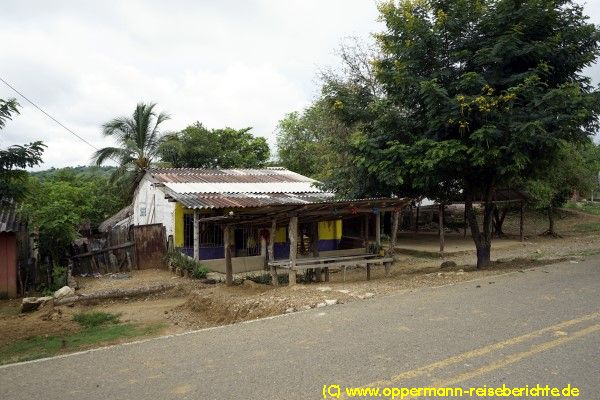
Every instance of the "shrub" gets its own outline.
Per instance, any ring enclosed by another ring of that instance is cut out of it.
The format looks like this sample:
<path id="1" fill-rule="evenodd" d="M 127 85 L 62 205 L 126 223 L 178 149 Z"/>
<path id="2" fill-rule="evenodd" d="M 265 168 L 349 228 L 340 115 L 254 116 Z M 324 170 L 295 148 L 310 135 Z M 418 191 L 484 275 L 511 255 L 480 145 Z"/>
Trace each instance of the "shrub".
<path id="1" fill-rule="evenodd" d="M 111 323 L 114 324 L 118 324 L 120 316 L 119 314 L 114 314 L 102 312 L 81 312 L 73 316 L 73 320 L 78 323 L 85 328 L 92 328 Z"/>
<path id="2" fill-rule="evenodd" d="M 194 278 L 198 279 L 202 279 L 206 277 L 209 271 L 207 267 L 201 264 L 189 257 L 185 255 L 178 251 L 169 251 L 165 257 L 165 262 L 171 266 L 187 271 Z"/>
<path id="3" fill-rule="evenodd" d="M 196 279 L 205 279 L 209 271 L 207 267 L 201 264 L 197 263 L 194 264 L 196 264 L 192 272 L 192 277 Z"/>
<path id="4" fill-rule="evenodd" d="M 66 267 L 58 266 L 54 266 L 52 273 L 52 285 L 51 290 L 55 291 L 61 288 L 66 285 L 67 285 L 67 269 Z"/>

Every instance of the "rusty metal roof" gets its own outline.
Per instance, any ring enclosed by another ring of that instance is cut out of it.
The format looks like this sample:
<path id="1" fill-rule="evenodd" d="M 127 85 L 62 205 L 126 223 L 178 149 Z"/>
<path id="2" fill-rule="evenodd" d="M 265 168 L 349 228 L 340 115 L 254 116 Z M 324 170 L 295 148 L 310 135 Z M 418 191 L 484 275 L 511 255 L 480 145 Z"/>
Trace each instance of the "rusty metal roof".
<path id="1" fill-rule="evenodd" d="M 11 203 L 0 205 L 0 233 L 11 232 L 15 232 L 19 231 L 20 223 L 19 218 L 17 212 L 17 203 Z"/>

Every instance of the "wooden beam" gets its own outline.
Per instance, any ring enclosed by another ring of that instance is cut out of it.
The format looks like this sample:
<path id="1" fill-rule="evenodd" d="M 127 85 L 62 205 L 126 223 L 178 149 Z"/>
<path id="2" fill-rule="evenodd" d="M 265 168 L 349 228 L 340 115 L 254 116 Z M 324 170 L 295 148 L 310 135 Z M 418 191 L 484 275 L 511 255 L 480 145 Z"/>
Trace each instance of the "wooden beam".
<path id="1" fill-rule="evenodd" d="M 443 258 L 444 254 L 445 245 L 444 224 L 444 208 L 445 208 L 443 204 L 439 204 L 439 230 L 440 250 L 440 254 Z"/>
<path id="2" fill-rule="evenodd" d="M 318 222 L 311 222 L 311 249 L 312 257 L 319 257 L 319 226 Z M 322 276 L 323 268 L 314 268 L 315 276 L 315 282 L 322 282 Z"/>
<path id="3" fill-rule="evenodd" d="M 194 209 L 193 220 L 193 258 L 196 260 L 200 260 L 200 232 L 199 211 Z"/>
<path id="4" fill-rule="evenodd" d="M 419 227 L 419 219 L 420 209 L 420 205 L 417 205 L 416 210 L 415 227 L 414 229 L 415 233 L 418 233 Z"/>
<path id="5" fill-rule="evenodd" d="M 296 264 L 298 244 L 298 216 L 291 216 L 289 223 L 289 239 L 290 243 L 289 256 L 290 267 L 289 268 L 289 285 L 291 286 L 296 284 Z"/>
<path id="6" fill-rule="evenodd" d="M 224 243 L 225 261 L 226 281 L 226 285 L 229 286 L 233 285 L 232 259 L 232 227 L 230 226 L 225 226 L 224 231 L 223 229 L 224 235 Z"/>
<path id="7" fill-rule="evenodd" d="M 276 219 L 272 219 L 270 228 L 269 233 L 268 254 L 268 258 L 269 262 L 275 261 L 274 252 L 274 246 L 277 229 L 276 223 Z M 279 282 L 275 265 L 270 266 L 271 280 L 273 286 L 278 286 Z"/>

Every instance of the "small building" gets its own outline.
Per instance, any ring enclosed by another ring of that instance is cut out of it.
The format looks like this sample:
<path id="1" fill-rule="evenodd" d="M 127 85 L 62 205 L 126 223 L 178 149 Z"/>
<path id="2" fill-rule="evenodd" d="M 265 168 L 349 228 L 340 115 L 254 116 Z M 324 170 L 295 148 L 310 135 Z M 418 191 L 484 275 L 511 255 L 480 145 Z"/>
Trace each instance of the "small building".
<path id="1" fill-rule="evenodd" d="M 140 182 L 134 196 L 131 221 L 133 225 L 163 224 L 168 238 L 174 248 L 200 261 L 214 271 L 225 272 L 225 239 L 230 243 L 232 267 L 234 273 L 263 269 L 267 259 L 267 243 L 272 244 L 273 259 L 286 259 L 290 253 L 290 235 L 288 222 L 295 217 L 297 227 L 297 253 L 299 257 L 316 254 L 338 256 L 365 253 L 369 228 L 375 233 L 376 220 L 380 225 L 380 212 L 399 210 L 411 200 L 404 199 L 366 199 L 342 201 L 334 199 L 334 194 L 320 189 L 317 181 L 283 168 L 249 169 L 149 169 Z"/>
<path id="2" fill-rule="evenodd" d="M 16 204 L 12 203 L 0 207 L 0 299 L 13 298 L 17 297 L 17 261 L 18 257 L 17 236 L 21 227 L 18 217 Z"/>

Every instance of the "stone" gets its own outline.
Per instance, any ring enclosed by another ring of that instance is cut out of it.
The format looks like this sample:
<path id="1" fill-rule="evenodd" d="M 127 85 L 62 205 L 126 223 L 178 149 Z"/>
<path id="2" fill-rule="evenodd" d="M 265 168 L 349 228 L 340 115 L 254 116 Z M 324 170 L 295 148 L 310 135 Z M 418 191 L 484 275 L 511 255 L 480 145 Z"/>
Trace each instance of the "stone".
<path id="1" fill-rule="evenodd" d="M 286 314 L 292 313 L 296 311 L 294 307 L 289 307 L 291 308 L 287 308 L 285 311 Z"/>
<path id="2" fill-rule="evenodd" d="M 75 290 L 68 286 L 63 286 L 63 287 L 54 292 L 54 298 L 58 299 L 61 298 L 66 297 L 70 297 L 75 295 Z"/>
<path id="3" fill-rule="evenodd" d="M 329 306 L 335 305 L 338 304 L 338 300 L 336 299 L 326 299 L 325 302 L 326 305 Z"/>
<path id="4" fill-rule="evenodd" d="M 44 297 L 27 297 L 22 299 L 21 309 L 21 313 L 33 311 L 37 310 L 41 306 L 47 302 L 53 300 L 53 296 L 46 296 Z"/>
<path id="5" fill-rule="evenodd" d="M 449 260 L 448 260 L 441 263 L 440 268 L 453 268 L 457 266 L 456 262 Z"/>
<path id="6" fill-rule="evenodd" d="M 303 311 L 310 310 L 312 307 L 310 305 L 305 305 L 301 307 L 301 310 L 305 310 Z"/>
<path id="7" fill-rule="evenodd" d="M 316 308 L 320 308 L 325 307 L 328 305 L 324 302 L 320 302 L 322 303 L 317 303 L 316 306 Z"/>
<path id="8" fill-rule="evenodd" d="M 327 286 L 320 286 L 315 289 L 323 292 L 327 291 L 331 291 L 332 289 L 331 287 Z"/>
<path id="9" fill-rule="evenodd" d="M 373 298 L 375 296 L 374 293 L 368 292 L 367 293 L 357 296 L 361 299 L 366 299 Z"/>

